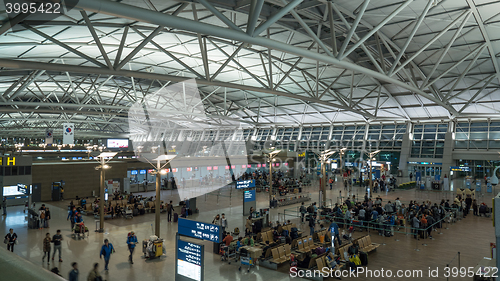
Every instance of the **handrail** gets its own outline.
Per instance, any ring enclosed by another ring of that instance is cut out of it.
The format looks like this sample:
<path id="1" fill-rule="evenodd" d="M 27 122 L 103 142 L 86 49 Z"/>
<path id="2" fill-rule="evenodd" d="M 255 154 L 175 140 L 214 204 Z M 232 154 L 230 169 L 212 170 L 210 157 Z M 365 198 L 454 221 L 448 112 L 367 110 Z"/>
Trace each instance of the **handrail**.
<path id="1" fill-rule="evenodd" d="M 21 280 L 40 281 L 64 281 L 67 280 L 47 270 L 42 267 L 24 259 L 13 253 L 7 250 L 2 247 L 0 250 L 0 272 L 2 272 L 2 280 L 21 281 Z"/>

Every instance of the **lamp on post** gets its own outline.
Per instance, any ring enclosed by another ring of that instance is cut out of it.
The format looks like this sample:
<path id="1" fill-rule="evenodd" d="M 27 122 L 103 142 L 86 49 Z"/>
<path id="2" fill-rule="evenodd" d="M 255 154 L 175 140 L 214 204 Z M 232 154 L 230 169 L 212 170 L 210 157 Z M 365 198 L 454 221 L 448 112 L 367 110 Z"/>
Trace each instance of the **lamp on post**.
<path id="1" fill-rule="evenodd" d="M 95 167 L 96 170 L 100 170 L 100 193 L 99 210 L 99 214 L 100 220 L 99 229 L 96 231 L 101 233 L 104 232 L 104 213 L 105 191 L 105 187 L 104 183 L 105 179 L 105 170 L 110 168 L 112 167 L 105 163 L 109 162 L 117 153 L 118 152 L 102 152 L 96 157 L 99 161 L 100 165 Z"/>
<path id="2" fill-rule="evenodd" d="M 166 171 L 162 169 L 171 161 L 177 156 L 175 155 L 160 155 L 152 161 L 156 161 L 155 165 L 150 162 L 150 163 L 155 169 L 152 174 L 156 175 L 156 190 L 155 211 L 155 235 L 160 238 L 160 200 L 161 178 L 161 174 L 166 174 Z M 166 162 L 163 164 L 162 166 L 162 162 Z"/>
<path id="3" fill-rule="evenodd" d="M 372 184 L 372 161 L 374 160 L 374 156 L 380 152 L 380 150 L 378 150 L 376 151 L 367 153 L 367 154 L 369 157 L 369 188 L 371 189 L 373 187 Z"/>
<path id="4" fill-rule="evenodd" d="M 321 181 L 320 190 L 321 198 L 320 202 L 321 206 L 319 207 L 323 207 L 326 206 L 326 167 L 325 163 L 328 158 L 333 154 L 336 152 L 333 150 L 328 149 L 320 153 L 315 154 L 319 156 L 321 163 Z"/>
<path id="5" fill-rule="evenodd" d="M 344 167 L 343 162 L 343 157 L 347 148 L 342 148 L 342 150 L 341 148 L 339 152 L 340 160 L 340 171 L 342 178 L 343 176 L 343 172 L 344 168 L 342 167 Z"/>
<path id="6" fill-rule="evenodd" d="M 269 199 L 270 207 L 273 207 L 271 206 L 272 198 L 273 180 L 272 169 L 273 163 L 277 154 L 282 150 L 276 150 L 265 154 L 269 161 Z M 274 147 L 271 147 L 271 149 L 274 149 Z"/>

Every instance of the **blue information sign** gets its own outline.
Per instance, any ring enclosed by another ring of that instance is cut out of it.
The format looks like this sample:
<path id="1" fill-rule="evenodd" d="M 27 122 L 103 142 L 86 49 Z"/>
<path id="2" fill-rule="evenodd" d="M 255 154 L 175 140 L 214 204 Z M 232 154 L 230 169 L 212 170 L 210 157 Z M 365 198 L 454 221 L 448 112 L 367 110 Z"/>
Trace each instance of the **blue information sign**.
<path id="1" fill-rule="evenodd" d="M 219 243 L 222 241 L 221 236 L 221 231 L 220 226 L 191 220 L 179 218 L 178 223 L 178 234 L 190 237 L 209 241 Z"/>
<path id="2" fill-rule="evenodd" d="M 199 245 L 194 243 L 188 242 L 178 239 L 177 240 L 177 248 L 176 271 L 176 280 L 188 280 L 203 281 L 203 275 L 204 249 L 203 245 Z"/>
<path id="3" fill-rule="evenodd" d="M 237 181 L 236 188 L 237 189 L 242 189 L 251 188 L 255 187 L 255 180 L 245 180 L 241 181 Z"/>
<path id="4" fill-rule="evenodd" d="M 255 190 L 245 190 L 244 193 L 244 202 L 247 203 L 247 202 L 251 202 L 255 201 L 256 194 Z"/>

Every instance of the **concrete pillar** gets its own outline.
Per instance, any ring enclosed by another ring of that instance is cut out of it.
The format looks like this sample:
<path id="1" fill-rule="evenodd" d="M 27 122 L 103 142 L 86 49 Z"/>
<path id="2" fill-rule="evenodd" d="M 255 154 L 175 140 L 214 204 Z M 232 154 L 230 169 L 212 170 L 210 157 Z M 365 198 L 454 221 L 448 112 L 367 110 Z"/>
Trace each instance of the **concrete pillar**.
<path id="1" fill-rule="evenodd" d="M 411 146 L 412 142 L 411 137 L 412 128 L 411 123 L 407 123 L 407 128 L 406 132 L 403 136 L 403 137 L 400 156 L 399 168 L 402 172 L 403 177 L 407 177 L 409 176 L 407 167 L 408 165 L 408 160 L 411 154 Z"/>
<path id="2" fill-rule="evenodd" d="M 445 138 L 443 154 L 442 171 L 441 176 L 443 179 L 444 175 L 447 175 L 450 179 L 450 166 L 453 166 L 454 162 L 453 159 L 453 155 L 452 155 L 454 147 L 453 130 L 453 122 L 450 122 L 447 133 L 446 132 Z"/>

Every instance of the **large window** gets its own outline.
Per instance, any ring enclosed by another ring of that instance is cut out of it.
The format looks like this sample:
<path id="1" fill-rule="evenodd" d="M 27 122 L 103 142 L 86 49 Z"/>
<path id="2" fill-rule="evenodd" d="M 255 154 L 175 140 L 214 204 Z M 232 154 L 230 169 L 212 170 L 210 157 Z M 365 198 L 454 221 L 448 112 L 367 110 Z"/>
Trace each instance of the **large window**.
<path id="1" fill-rule="evenodd" d="M 448 128 L 448 124 L 416 124 L 413 128 L 413 136 L 411 152 L 411 157 L 422 158 L 443 158 L 444 144 L 445 136 Z"/>
<path id="2" fill-rule="evenodd" d="M 456 123 L 455 130 L 455 149 L 500 149 L 500 122 L 496 121 L 492 122 L 480 121 L 478 122 L 460 122 Z"/>

